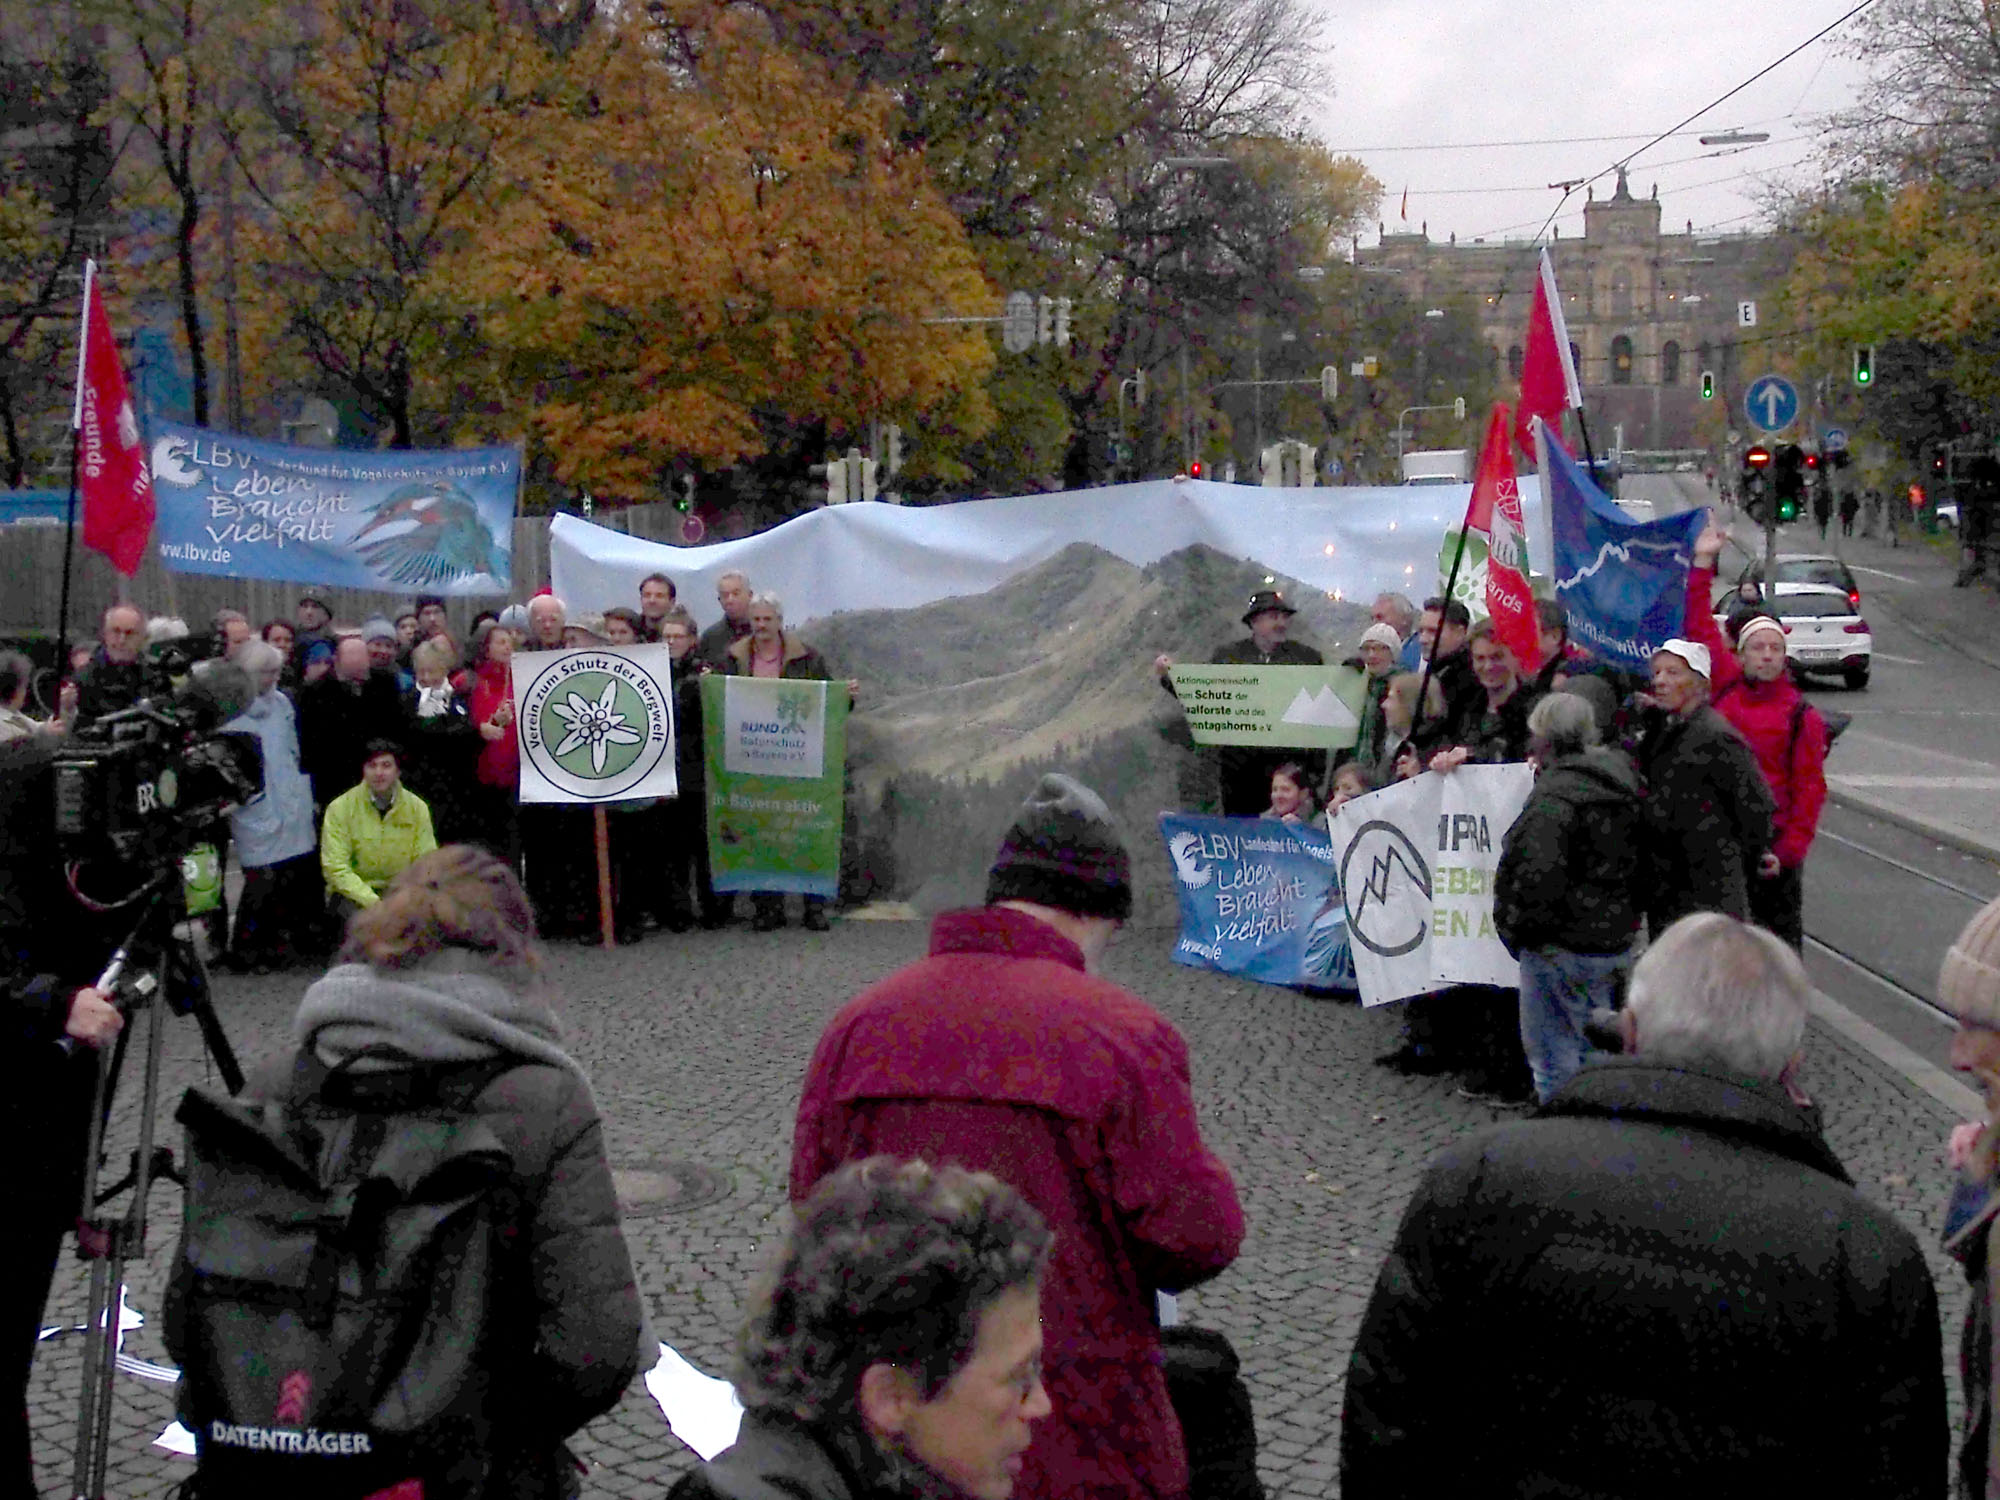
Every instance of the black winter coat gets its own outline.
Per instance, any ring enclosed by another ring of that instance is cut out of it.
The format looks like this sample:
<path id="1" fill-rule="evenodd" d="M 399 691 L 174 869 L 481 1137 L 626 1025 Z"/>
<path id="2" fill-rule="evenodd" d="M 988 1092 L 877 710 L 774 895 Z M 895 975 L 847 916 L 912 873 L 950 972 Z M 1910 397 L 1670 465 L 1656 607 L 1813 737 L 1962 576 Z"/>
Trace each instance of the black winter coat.
<path id="1" fill-rule="evenodd" d="M 1774 799 L 1749 746 L 1720 714 L 1706 704 L 1691 716 L 1670 718 L 1647 734 L 1638 748 L 1639 769 L 1646 786 L 1646 911 L 1656 934 L 1681 916 L 1700 911 L 1718 911 L 1746 921 L 1750 918 L 1749 893 L 1761 855 L 1773 845 Z"/>
<path id="2" fill-rule="evenodd" d="M 299 738 L 302 766 L 311 780 L 314 801 L 321 808 L 360 782 L 365 748 L 372 740 L 385 739 L 402 745 L 405 722 L 402 695 L 393 672 L 373 668 L 359 684 L 344 683 L 331 673 L 301 688 L 298 697 Z"/>
<path id="3" fill-rule="evenodd" d="M 1938 1313 L 1931 1277 L 1915 1240 L 1890 1213 L 1859 1195 L 1809 1117 L 1772 1084 L 1630 1058 L 1588 1065 L 1533 1119 L 1481 1132 L 1448 1151 L 1430 1168 L 1402 1222 L 1365 1316 L 1347 1379 L 1342 1444 L 1343 1493 L 1356 1497 L 1618 1497 L 1622 1500 L 1937 1495 L 1948 1444 Z"/>
<path id="4" fill-rule="evenodd" d="M 1625 951 L 1637 931 L 1642 817 L 1638 777 L 1621 752 L 1599 748 L 1558 760 L 1541 770 L 1525 806 L 1505 836 L 1496 875 L 1493 916 L 1500 936 L 1512 954 L 1548 948 L 1598 956 Z"/>
<path id="5" fill-rule="evenodd" d="M 1472 763 L 1495 764 L 1525 761 L 1529 750 L 1528 716 L 1544 694 L 1522 681 L 1497 711 L 1488 709 L 1488 697 L 1483 687 L 1463 702 L 1445 744 L 1467 748 Z"/>
<path id="6" fill-rule="evenodd" d="M 476 782 L 475 770 L 484 742 L 471 719 L 468 696 L 454 691 L 445 712 L 421 718 L 417 712 L 421 692 L 414 686 L 401 694 L 403 722 L 399 737 L 404 749 L 403 782 L 430 807 L 436 839 L 440 845 L 464 841 L 489 830 L 473 828 L 471 802 Z"/>
<path id="7" fill-rule="evenodd" d="M 712 1460 L 682 1477 L 668 1493 L 668 1500 L 884 1500 L 910 1492 L 892 1483 L 885 1464 L 868 1439 L 856 1431 L 836 1432 L 822 1426 L 805 1424 L 780 1411 L 746 1411 L 736 1442 Z"/>

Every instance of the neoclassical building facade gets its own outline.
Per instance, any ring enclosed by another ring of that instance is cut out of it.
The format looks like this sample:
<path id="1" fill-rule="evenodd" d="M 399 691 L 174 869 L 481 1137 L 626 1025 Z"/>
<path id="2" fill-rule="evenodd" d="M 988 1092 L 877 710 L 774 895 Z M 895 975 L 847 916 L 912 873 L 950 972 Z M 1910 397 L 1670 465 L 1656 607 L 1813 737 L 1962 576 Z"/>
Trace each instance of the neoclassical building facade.
<path id="1" fill-rule="evenodd" d="M 1783 346 L 1771 297 L 1791 258 L 1786 239 L 1761 233 L 1662 233 L 1658 196 L 1635 198 L 1622 171 L 1611 196 L 1586 202 L 1584 237 L 1555 240 L 1550 247 L 1595 448 L 1606 452 L 1620 436 L 1625 449 L 1688 449 L 1710 445 L 1720 421 L 1702 422 L 1701 374 L 1714 374 L 1716 402 L 1738 410 L 1744 385 L 1767 368 L 1772 346 Z M 1414 305 L 1431 307 L 1448 298 L 1472 307 L 1506 393 L 1519 374 L 1539 262 L 1536 242 L 1433 242 L 1426 233 L 1384 233 L 1377 246 L 1359 248 L 1356 260 L 1367 268 L 1396 275 Z M 1739 311 L 1742 303 L 1754 303 L 1756 322 L 1746 326 Z"/>

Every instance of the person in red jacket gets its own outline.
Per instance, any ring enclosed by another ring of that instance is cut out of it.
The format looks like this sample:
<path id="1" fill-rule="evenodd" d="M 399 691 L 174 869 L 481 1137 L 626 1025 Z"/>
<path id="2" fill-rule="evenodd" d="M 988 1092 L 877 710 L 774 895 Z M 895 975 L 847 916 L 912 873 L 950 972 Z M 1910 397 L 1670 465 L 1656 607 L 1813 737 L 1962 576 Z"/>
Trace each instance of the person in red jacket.
<path id="1" fill-rule="evenodd" d="M 481 741 L 468 803 L 474 814 L 467 825 L 476 830 L 473 839 L 518 872 L 520 861 L 518 801 L 519 741 L 515 721 L 511 671 L 514 637 L 505 627 L 488 624 L 475 633 L 472 647 L 473 677 L 467 709 Z"/>
<path id="2" fill-rule="evenodd" d="M 1749 744 L 1776 802 L 1773 846 L 1763 857 L 1751 893 L 1751 918 L 1797 949 L 1802 946 L 1802 872 L 1826 798 L 1824 767 L 1828 742 L 1824 718 L 1804 699 L 1788 673 L 1784 627 L 1766 614 L 1742 622 L 1732 654 L 1709 609 L 1715 568 L 1726 533 L 1711 522 L 1696 542 L 1689 578 L 1684 634 L 1709 648 L 1713 665 L 1710 702 Z"/>
<path id="3" fill-rule="evenodd" d="M 1054 1413 L 1037 1426 L 1015 1492 L 1016 1500 L 1162 1500 L 1189 1491 L 1187 1454 L 1162 1373 L 1155 1296 L 1209 1280 L 1236 1259 L 1245 1227 L 1231 1174 L 1202 1141 L 1193 1106 L 1186 1044 L 1173 1026 L 1141 999 L 1094 974 L 1111 937 L 1131 911 L 1130 859 L 1101 798 L 1067 776 L 1045 775 L 1007 833 L 989 875 L 986 907 L 938 916 L 928 956 L 862 992 L 831 1021 L 808 1068 L 797 1120 L 789 1189 L 796 1205 L 842 1163 L 878 1154 L 958 1164 L 1005 1180 L 1043 1216 L 1056 1239 L 1044 1286 L 1044 1374 Z"/>

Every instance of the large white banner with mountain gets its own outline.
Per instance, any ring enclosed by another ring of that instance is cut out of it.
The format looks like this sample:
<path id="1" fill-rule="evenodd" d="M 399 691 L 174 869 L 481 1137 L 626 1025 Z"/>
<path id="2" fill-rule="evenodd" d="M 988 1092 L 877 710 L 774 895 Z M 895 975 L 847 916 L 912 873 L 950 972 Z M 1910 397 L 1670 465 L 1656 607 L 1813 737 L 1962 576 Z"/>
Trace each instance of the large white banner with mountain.
<path id="1" fill-rule="evenodd" d="M 1142 920 L 1169 925 L 1176 919 L 1170 874 L 1152 829 L 1161 810 L 1213 806 L 1216 751 L 1195 749 L 1179 704 L 1153 675 L 1159 653 L 1196 663 L 1246 633 L 1239 618 L 1252 591 L 1280 587 L 1300 610 L 1291 633 L 1336 662 L 1355 654 L 1373 596 L 1387 589 L 1419 601 L 1437 587 L 1437 554 L 1444 528 L 1462 521 L 1470 487 L 1271 489 L 1182 481 L 1158 482 L 921 508 L 872 503 L 822 508 L 757 536 L 693 548 L 650 543 L 564 516 L 551 522 L 551 586 L 576 610 L 636 603 L 642 578 L 663 571 L 704 626 L 716 618 L 715 579 L 732 570 L 782 597 L 787 625 L 825 653 L 835 676 L 860 680 L 849 732 L 849 815 L 842 890 L 853 899 L 906 898 L 927 909 L 980 898 L 987 862 L 1025 794 L 1043 770 L 1063 768 L 1101 791 L 1120 814 L 1134 859 Z M 1540 490 L 1526 479 L 1523 498 L 1538 510 Z"/>

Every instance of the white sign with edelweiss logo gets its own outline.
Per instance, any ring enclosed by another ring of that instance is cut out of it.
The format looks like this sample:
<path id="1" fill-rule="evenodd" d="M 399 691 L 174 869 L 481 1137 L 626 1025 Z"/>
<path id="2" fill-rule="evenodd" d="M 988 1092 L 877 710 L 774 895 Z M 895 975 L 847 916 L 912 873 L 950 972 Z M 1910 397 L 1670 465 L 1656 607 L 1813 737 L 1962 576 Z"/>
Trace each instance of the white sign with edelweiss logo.
<path id="1" fill-rule="evenodd" d="M 677 794 L 670 648 L 663 645 L 518 653 L 512 660 L 513 693 L 520 746 L 520 800 L 524 803 L 604 803 Z"/>

